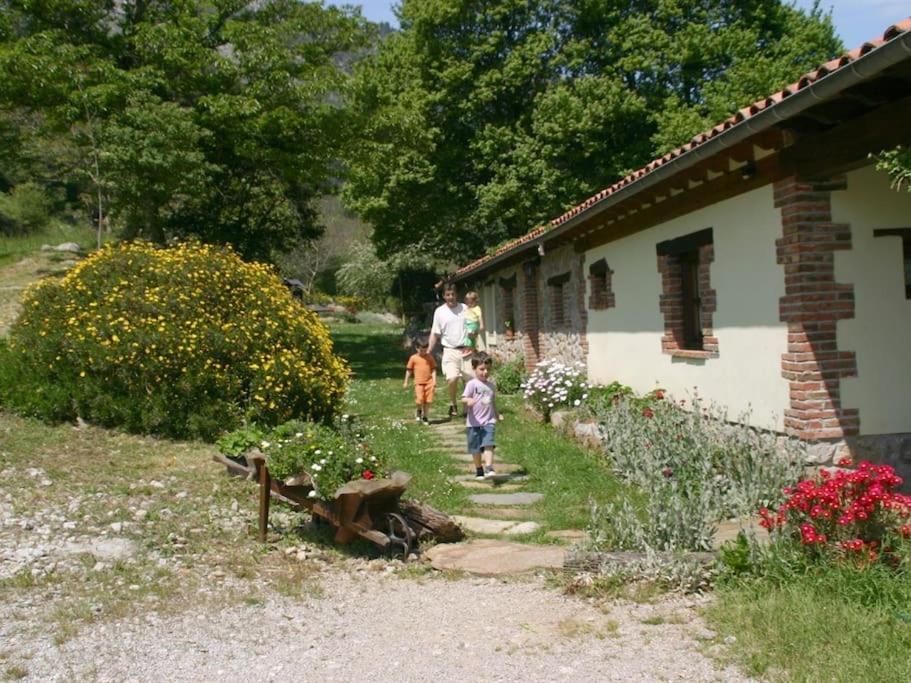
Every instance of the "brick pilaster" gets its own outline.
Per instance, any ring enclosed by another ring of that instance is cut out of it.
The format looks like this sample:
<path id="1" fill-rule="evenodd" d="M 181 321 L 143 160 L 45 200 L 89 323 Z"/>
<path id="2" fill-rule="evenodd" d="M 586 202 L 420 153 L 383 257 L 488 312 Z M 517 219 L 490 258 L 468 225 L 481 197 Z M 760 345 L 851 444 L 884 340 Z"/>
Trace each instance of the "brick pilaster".
<path id="1" fill-rule="evenodd" d="M 530 261 L 523 264 L 522 270 L 523 274 L 523 287 L 522 291 L 524 316 L 523 321 L 525 363 L 527 369 L 532 370 L 540 359 L 540 343 L 538 275 L 539 268 L 537 261 Z"/>
<path id="2" fill-rule="evenodd" d="M 586 294 L 585 259 L 585 253 L 581 252 L 576 255 L 570 286 L 575 286 L 576 290 L 576 308 L 579 313 L 579 339 L 584 361 L 587 364 L 589 350 L 587 336 L 587 317 Z"/>
<path id="3" fill-rule="evenodd" d="M 857 434 L 859 430 L 859 410 L 843 408 L 840 395 L 840 379 L 857 375 L 855 352 L 837 348 L 837 321 L 854 317 L 854 285 L 836 283 L 834 275 L 834 251 L 851 249 L 850 225 L 832 223 L 830 196 L 832 191 L 846 189 L 846 179 L 804 180 L 790 177 L 774 183 L 774 205 L 781 209 L 783 236 L 776 241 L 777 261 L 784 266 L 785 294 L 780 300 L 780 319 L 788 324 L 788 350 L 782 357 L 782 376 L 789 381 L 790 406 L 785 412 L 785 429 L 789 434 L 806 440 L 839 439 Z"/>

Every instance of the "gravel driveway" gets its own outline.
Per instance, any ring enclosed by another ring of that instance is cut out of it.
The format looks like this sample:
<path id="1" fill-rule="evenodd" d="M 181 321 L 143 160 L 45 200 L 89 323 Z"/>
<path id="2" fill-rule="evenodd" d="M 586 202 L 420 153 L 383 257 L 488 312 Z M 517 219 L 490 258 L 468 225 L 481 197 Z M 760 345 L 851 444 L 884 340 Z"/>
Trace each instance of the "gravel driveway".
<path id="1" fill-rule="evenodd" d="M 584 598 L 561 595 L 537 576 L 507 581 L 475 578 L 403 578 L 391 574 L 339 568 L 327 569 L 319 595 L 293 599 L 271 594 L 264 603 L 242 604 L 173 616 L 146 616 L 90 625 L 59 647 L 46 635 L 23 636 L 22 624 L 8 619 L 10 604 L 0 610 L 0 650 L 26 664 L 19 674 L 32 681 L 249 681 L 254 680 L 355 681 L 359 680 L 398 681 L 747 681 L 733 669 L 720 670 L 702 651 L 713 637 L 695 614 L 701 598 L 666 598 L 654 605 L 619 602 L 599 606 Z"/>

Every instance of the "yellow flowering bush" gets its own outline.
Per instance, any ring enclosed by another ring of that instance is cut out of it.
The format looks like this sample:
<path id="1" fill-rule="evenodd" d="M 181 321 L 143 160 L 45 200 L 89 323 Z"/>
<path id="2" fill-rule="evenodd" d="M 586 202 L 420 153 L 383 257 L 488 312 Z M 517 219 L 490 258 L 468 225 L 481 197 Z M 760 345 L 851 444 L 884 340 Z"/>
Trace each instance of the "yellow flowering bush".
<path id="1" fill-rule="evenodd" d="M 294 418 L 324 421 L 334 416 L 345 392 L 349 371 L 343 359 L 333 354 L 328 329 L 309 311 L 293 299 L 270 265 L 243 262 L 230 248 L 192 243 L 162 249 L 146 243 L 124 243 L 102 249 L 75 266 L 61 280 L 41 280 L 25 294 L 22 313 L 11 329 L 7 347 L 0 350 L 0 397 L 6 405 L 23 413 L 54 420 L 81 418 L 104 425 L 172 436 L 210 439 L 247 421 L 273 426 Z"/>

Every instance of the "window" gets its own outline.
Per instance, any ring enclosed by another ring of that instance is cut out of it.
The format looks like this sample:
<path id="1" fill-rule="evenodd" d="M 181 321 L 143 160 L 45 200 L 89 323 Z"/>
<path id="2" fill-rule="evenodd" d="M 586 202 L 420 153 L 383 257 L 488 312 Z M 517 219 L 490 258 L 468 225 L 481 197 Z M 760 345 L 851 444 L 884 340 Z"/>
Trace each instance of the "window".
<path id="1" fill-rule="evenodd" d="M 702 311 L 699 289 L 699 251 L 683 252 L 677 256 L 680 267 L 680 281 L 682 312 L 682 348 L 693 350 L 703 350 Z"/>
<path id="2" fill-rule="evenodd" d="M 894 228 L 890 229 L 878 229 L 874 230 L 874 237 L 896 236 L 901 238 L 902 242 L 903 262 L 904 290 L 906 299 L 911 299 L 911 228 Z"/>
<path id="3" fill-rule="evenodd" d="M 499 282 L 502 301 L 502 320 L 504 327 L 504 331 L 511 333 L 515 331 L 515 299 L 516 279 L 515 275 L 509 278 L 500 278 Z"/>
<path id="4" fill-rule="evenodd" d="M 615 307 L 615 298 L 612 289 L 612 278 L 613 272 L 609 267 L 605 259 L 601 259 L 593 263 L 589 268 L 590 293 L 589 302 L 589 308 L 596 310 L 605 309 Z"/>
<path id="5" fill-rule="evenodd" d="M 718 352 L 718 343 L 712 332 L 712 315 L 715 310 L 715 292 L 710 286 L 710 265 L 714 258 L 712 228 L 661 243 L 656 248 L 658 259 L 658 268 L 662 278 L 662 291 L 659 304 L 665 323 L 665 334 L 662 340 L 663 352 L 677 356 L 699 358 L 716 356 Z"/>
<path id="6" fill-rule="evenodd" d="M 565 273 L 551 278 L 547 280 L 550 296 L 551 318 L 551 325 L 556 328 L 568 326 L 570 319 L 570 312 L 572 308 L 571 294 L 569 285 L 570 273 Z"/>

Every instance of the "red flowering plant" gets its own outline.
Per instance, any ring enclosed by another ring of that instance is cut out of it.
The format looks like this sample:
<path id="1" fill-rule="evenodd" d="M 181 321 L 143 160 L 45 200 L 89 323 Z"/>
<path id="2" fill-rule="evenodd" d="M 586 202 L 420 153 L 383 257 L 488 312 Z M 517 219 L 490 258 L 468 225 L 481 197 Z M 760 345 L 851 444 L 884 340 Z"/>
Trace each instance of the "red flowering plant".
<path id="1" fill-rule="evenodd" d="M 849 460 L 839 462 L 842 468 L 833 473 L 823 468 L 816 477 L 799 481 L 795 486 L 783 489 L 787 499 L 775 513 L 763 507 L 759 512 L 762 526 L 774 533 L 798 543 L 810 555 L 817 558 L 835 556 L 864 567 L 879 562 L 898 564 L 911 557 L 911 497 L 897 492 L 903 481 L 891 466 L 873 464 L 864 460 L 853 469 Z"/>

